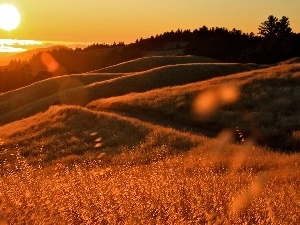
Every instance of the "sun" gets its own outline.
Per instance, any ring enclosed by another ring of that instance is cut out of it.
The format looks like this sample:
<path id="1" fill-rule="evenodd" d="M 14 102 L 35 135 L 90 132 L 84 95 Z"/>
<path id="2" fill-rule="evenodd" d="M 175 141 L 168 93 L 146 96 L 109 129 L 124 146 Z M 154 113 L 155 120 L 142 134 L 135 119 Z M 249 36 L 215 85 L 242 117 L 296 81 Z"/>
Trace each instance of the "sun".
<path id="1" fill-rule="evenodd" d="M 20 15 L 17 9 L 14 5 L 10 4 L 0 4 L 0 28 L 9 31 L 14 29 L 19 26 L 20 20 Z"/>

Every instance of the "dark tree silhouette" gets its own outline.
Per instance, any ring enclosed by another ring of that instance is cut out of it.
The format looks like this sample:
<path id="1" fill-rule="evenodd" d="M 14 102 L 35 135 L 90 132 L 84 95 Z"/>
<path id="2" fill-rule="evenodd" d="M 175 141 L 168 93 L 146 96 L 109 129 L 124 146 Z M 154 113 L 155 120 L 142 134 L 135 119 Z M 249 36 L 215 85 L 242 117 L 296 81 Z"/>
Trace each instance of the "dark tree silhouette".
<path id="1" fill-rule="evenodd" d="M 279 21 L 278 18 L 273 16 L 274 15 L 270 15 L 268 18 L 268 20 L 263 22 L 259 25 L 259 34 L 264 37 L 268 39 L 271 39 L 275 37 L 285 37 L 291 34 L 292 32 L 292 28 L 291 30 L 290 25 L 289 18 L 283 16 Z"/>
<path id="2" fill-rule="evenodd" d="M 285 37 L 289 36 L 292 32 L 292 28 L 291 30 L 290 25 L 289 18 L 288 18 L 284 16 L 279 20 L 281 21 L 277 22 L 276 27 L 277 27 L 278 37 Z"/>
<path id="3" fill-rule="evenodd" d="M 278 18 L 272 15 L 271 14 L 268 18 L 268 20 L 263 22 L 259 25 L 259 33 L 257 33 L 266 38 L 271 38 L 275 37 L 277 33 L 278 19 Z"/>
<path id="4" fill-rule="evenodd" d="M 291 57 L 299 56 L 299 50 L 296 48 L 299 44 L 297 34 L 293 34 L 290 25 L 289 18 L 284 16 L 279 20 L 271 14 L 266 22 L 265 20 L 259 27 L 259 33 L 263 39 L 259 45 L 255 49 L 251 50 L 254 57 L 249 57 L 253 59 L 253 62 L 264 63 L 273 63 L 278 62 Z"/>

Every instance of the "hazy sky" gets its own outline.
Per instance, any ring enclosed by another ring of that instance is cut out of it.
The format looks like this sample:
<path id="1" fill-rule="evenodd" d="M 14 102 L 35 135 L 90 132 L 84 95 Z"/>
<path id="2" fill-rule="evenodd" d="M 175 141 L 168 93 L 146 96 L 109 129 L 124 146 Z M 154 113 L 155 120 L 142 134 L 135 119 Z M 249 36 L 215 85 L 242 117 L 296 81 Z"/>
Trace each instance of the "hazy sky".
<path id="1" fill-rule="evenodd" d="M 105 43 L 109 43 L 123 41 L 126 43 L 134 42 L 136 39 L 141 37 L 145 38 L 168 31 L 180 29 L 189 29 L 193 30 L 201 27 L 205 25 L 209 27 L 225 27 L 229 29 L 236 28 L 246 32 L 252 32 L 257 33 L 258 25 L 265 20 L 271 14 L 280 18 L 285 15 L 290 18 L 291 26 L 294 32 L 300 32 L 300 0 L 0 0 L 0 3 L 10 3 L 15 5 L 18 9 L 21 15 L 21 25 L 16 29 L 9 32 L 0 30 L 0 38 L 7 38 L 60 41 L 80 41 Z"/>

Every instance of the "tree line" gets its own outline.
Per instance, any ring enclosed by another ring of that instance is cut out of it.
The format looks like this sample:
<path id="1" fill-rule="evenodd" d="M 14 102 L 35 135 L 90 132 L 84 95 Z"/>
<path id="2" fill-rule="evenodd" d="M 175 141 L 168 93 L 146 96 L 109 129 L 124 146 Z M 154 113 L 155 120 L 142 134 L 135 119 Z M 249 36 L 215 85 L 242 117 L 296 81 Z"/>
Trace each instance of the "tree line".
<path id="1" fill-rule="evenodd" d="M 0 67 L 0 93 L 19 88 L 33 83 L 39 81 L 57 76 L 59 76 L 87 72 L 108 66 L 131 59 L 141 57 L 141 55 L 132 55 L 136 53 L 128 51 L 129 47 L 122 43 L 109 45 L 104 44 L 94 44 L 83 49 L 71 49 L 63 47 L 49 51 L 46 51 L 57 64 L 58 62 L 58 68 L 54 71 L 49 71 L 42 58 L 43 51 L 33 55 L 31 59 L 27 61 L 16 60 L 12 60 L 5 66 Z"/>
<path id="2" fill-rule="evenodd" d="M 52 77 L 75 73 L 87 72 L 129 60 L 135 59 L 143 56 L 148 52 L 161 49 L 167 43 L 171 42 L 176 43 L 187 43 L 184 48 L 183 54 L 204 56 L 214 58 L 226 62 L 259 63 L 266 64 L 275 63 L 290 58 L 300 56 L 300 34 L 293 32 L 288 18 L 284 16 L 280 19 L 270 14 L 267 20 L 263 22 L 259 25 L 257 34 L 251 33 L 244 33 L 240 30 L 233 28 L 232 30 L 222 27 L 215 27 L 209 28 L 205 26 L 194 30 L 180 30 L 167 32 L 145 39 L 141 38 L 132 43 L 127 45 L 123 42 L 108 44 L 102 44 L 96 43 L 84 48 L 69 49 L 64 47 L 47 52 L 59 63 L 60 69 L 54 72 L 47 70 L 47 66 L 41 60 L 41 53 L 36 54 L 28 61 L 13 60 L 6 66 L 0 67 L 0 93 L 15 89 L 30 84 L 34 82 Z M 183 48 L 179 44 L 174 48 Z"/>
<path id="3" fill-rule="evenodd" d="M 225 28 L 214 28 L 208 29 L 204 26 L 198 30 L 194 31 L 194 39 L 186 46 L 185 53 L 187 54 L 200 55 L 214 58 L 228 62 L 241 62 L 266 63 L 266 64 L 279 62 L 286 59 L 298 56 L 300 56 L 300 34 L 293 33 L 288 18 L 284 16 L 280 19 L 272 15 L 268 17 L 268 19 L 260 24 L 258 30 L 258 36 L 252 33 L 248 34 L 243 33 L 239 30 L 234 29 L 230 31 Z"/>

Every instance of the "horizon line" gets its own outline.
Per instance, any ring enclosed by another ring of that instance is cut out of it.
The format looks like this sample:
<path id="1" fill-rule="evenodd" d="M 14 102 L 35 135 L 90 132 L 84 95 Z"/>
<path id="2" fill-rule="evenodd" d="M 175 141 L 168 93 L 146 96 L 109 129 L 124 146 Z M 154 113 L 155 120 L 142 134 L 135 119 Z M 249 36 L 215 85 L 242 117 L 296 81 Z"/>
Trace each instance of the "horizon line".
<path id="1" fill-rule="evenodd" d="M 97 42 L 92 42 L 86 41 L 88 42 L 80 41 L 64 41 L 38 40 L 34 40 L 16 39 L 0 38 L 0 53 L 19 53 L 24 52 L 35 49 L 40 46 L 42 48 L 46 48 L 55 46 L 60 45 L 74 49 L 79 48 L 87 47 L 88 46 L 96 43 Z M 107 43 L 102 43 L 105 44 Z"/>

